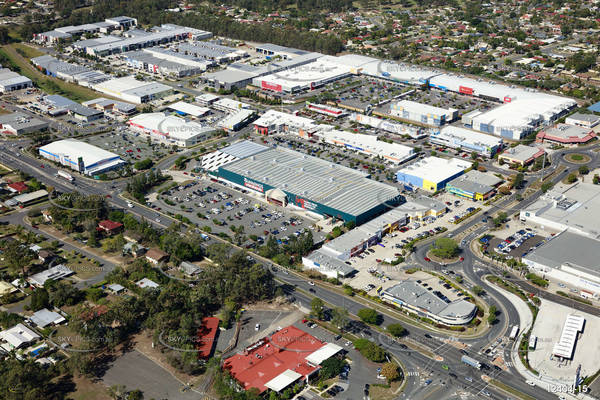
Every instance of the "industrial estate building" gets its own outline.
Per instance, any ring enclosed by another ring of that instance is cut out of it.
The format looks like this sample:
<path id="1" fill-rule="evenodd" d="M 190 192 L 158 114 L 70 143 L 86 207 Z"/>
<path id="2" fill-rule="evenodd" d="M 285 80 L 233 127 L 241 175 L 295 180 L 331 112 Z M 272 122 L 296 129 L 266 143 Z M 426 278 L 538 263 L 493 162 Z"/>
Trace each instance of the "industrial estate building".
<path id="1" fill-rule="evenodd" d="M 431 156 L 418 161 L 397 171 L 396 176 L 398 182 L 403 184 L 407 190 L 413 190 L 419 188 L 432 192 L 436 192 L 445 188 L 447 183 L 458 176 L 463 174 L 465 170 L 471 167 L 471 162 L 453 158 L 447 159 Z"/>
<path id="2" fill-rule="evenodd" d="M 32 87 L 33 85 L 32 81 L 28 78 L 12 71 L 6 68 L 0 68 L 0 92 L 4 93 L 13 91 Z"/>
<path id="3" fill-rule="evenodd" d="M 402 100 L 397 102 L 393 102 L 390 107 L 390 111 L 391 115 L 399 117 L 403 119 L 418 123 L 436 126 L 440 126 L 452 121 L 458 117 L 458 110 L 454 109 L 446 109 L 416 102 L 408 100 Z"/>
<path id="4" fill-rule="evenodd" d="M 532 271 L 546 278 L 552 278 L 583 290 L 581 294 L 588 293 L 590 297 L 600 297 L 600 268 L 598 262 L 598 249 L 600 245 L 600 241 L 566 230 L 555 236 L 545 243 L 522 258 L 522 262 L 526 264 Z"/>
<path id="5" fill-rule="evenodd" d="M 185 119 L 170 115 L 166 115 L 162 113 L 144 113 L 131 118 L 127 123 L 132 131 L 141 133 L 148 136 L 153 140 L 182 147 L 189 147 L 206 140 L 211 133 L 215 131 L 215 128 L 192 121 L 186 121 Z"/>
<path id="6" fill-rule="evenodd" d="M 445 188 L 446 192 L 465 198 L 476 201 L 481 201 L 486 200 L 492 196 L 495 192 L 496 187 L 502 182 L 502 179 L 476 170 L 471 170 L 447 183 Z"/>
<path id="7" fill-rule="evenodd" d="M 520 144 L 515 147 L 510 147 L 498 156 L 498 161 L 516 165 L 521 166 L 525 166 L 530 164 L 535 161 L 536 158 L 542 157 L 545 153 L 545 149 Z"/>
<path id="8" fill-rule="evenodd" d="M 136 106 L 132 104 L 116 100 L 108 99 L 100 97 L 96 99 L 90 100 L 82 103 L 82 105 L 90 108 L 94 108 L 101 111 L 106 112 L 110 112 L 121 115 L 129 115 L 133 114 L 137 112 Z"/>
<path id="9" fill-rule="evenodd" d="M 126 62 L 129 67 L 139 69 L 143 71 L 166 76 L 178 77 L 179 78 L 198 74 L 204 71 L 213 64 L 212 62 L 161 48 L 150 48 L 137 51 L 128 52 L 121 55 Z"/>
<path id="10" fill-rule="evenodd" d="M 558 124 L 554 126 L 540 131 L 536 136 L 536 141 L 541 142 L 548 141 L 563 144 L 582 144 L 588 142 L 596 137 L 596 132 L 590 128 L 576 125 L 562 124 Z"/>
<path id="11" fill-rule="evenodd" d="M 362 134 L 355 134 L 351 132 L 336 130 L 324 131 L 319 133 L 319 137 L 325 142 L 353 150 L 375 157 L 381 157 L 390 162 L 397 164 L 404 162 L 414 157 L 415 153 L 413 148 L 399 143 L 390 143 L 378 140 L 378 136 Z"/>
<path id="12" fill-rule="evenodd" d="M 72 139 L 65 139 L 48 144 L 39 148 L 39 153 L 42 157 L 66 166 L 83 174 L 93 176 L 115 169 L 122 167 L 125 163 L 118 155 L 81 141 Z"/>
<path id="13" fill-rule="evenodd" d="M 90 87 L 110 79 L 110 76 L 99 71 L 96 71 L 86 67 L 62 61 L 50 55 L 44 55 L 38 57 L 32 58 L 31 61 L 38 69 L 47 75 L 65 80 L 69 82 L 73 82 L 86 87 Z"/>
<path id="14" fill-rule="evenodd" d="M 278 147 L 270 148 L 245 141 L 236 145 L 238 157 L 233 161 L 221 164 L 211 172 L 220 179 L 239 187 L 243 187 L 266 195 L 266 200 L 284 206 L 298 207 L 320 216 L 328 216 L 361 224 L 384 212 L 389 207 L 400 203 L 397 188 L 369 179 L 365 173 L 291 150 Z M 220 153 L 228 154 L 226 149 Z"/>
<path id="15" fill-rule="evenodd" d="M 210 113 L 210 109 L 206 107 L 202 107 L 189 103 L 181 101 L 167 105 L 167 109 L 172 110 L 178 114 L 184 116 L 189 116 L 194 118 L 198 118 Z"/>
<path id="16" fill-rule="evenodd" d="M 415 281 L 411 280 L 407 280 L 386 289 L 380 291 L 380 297 L 385 301 L 398 306 L 421 317 L 429 318 L 439 323 L 450 325 L 463 325 L 469 323 L 475 316 L 477 312 L 477 308 L 475 304 L 464 300 L 446 301 L 432 293 Z"/>
<path id="17" fill-rule="evenodd" d="M 153 100 L 161 98 L 171 93 L 174 90 L 170 86 L 156 82 L 150 82 L 140 81 L 131 76 L 117 78 L 109 80 L 93 86 L 93 89 L 111 96 L 119 98 L 123 100 L 137 104 L 147 103 Z"/>
<path id="18" fill-rule="evenodd" d="M 5 134 L 18 135 L 48 129 L 49 123 L 40 119 L 28 115 L 20 112 L 10 113 L 11 114 L 0 115 L 0 133 Z"/>
<path id="19" fill-rule="evenodd" d="M 60 41 L 70 40 L 74 36 L 86 33 L 107 33 L 116 30 L 121 30 L 136 26 L 137 24 L 137 19 L 124 16 L 118 16 L 120 17 L 109 18 L 102 22 L 100 22 L 75 26 L 67 26 L 58 28 L 52 31 L 34 34 L 34 40 L 41 43 L 45 43 L 54 44 Z"/>
<path id="20" fill-rule="evenodd" d="M 469 152 L 475 152 L 480 155 L 490 158 L 494 156 L 502 147 L 503 143 L 503 139 L 498 137 L 484 134 L 465 128 L 453 126 L 447 126 L 438 131 L 432 131 L 428 139 L 432 143 Z"/>

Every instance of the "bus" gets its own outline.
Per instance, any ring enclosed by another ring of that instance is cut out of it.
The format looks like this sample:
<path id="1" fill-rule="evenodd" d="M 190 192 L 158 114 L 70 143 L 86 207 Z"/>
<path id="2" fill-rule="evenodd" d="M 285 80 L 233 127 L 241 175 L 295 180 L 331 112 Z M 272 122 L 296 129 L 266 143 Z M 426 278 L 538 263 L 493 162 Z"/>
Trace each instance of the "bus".
<path id="1" fill-rule="evenodd" d="M 537 342 L 537 337 L 535 335 L 531 335 L 529 339 L 529 349 L 534 350 L 535 350 Z"/>
<path id="2" fill-rule="evenodd" d="M 510 340 L 515 340 L 517 337 L 519 330 L 519 326 L 515 325 L 514 327 L 513 325 L 511 332 L 509 336 Z"/>

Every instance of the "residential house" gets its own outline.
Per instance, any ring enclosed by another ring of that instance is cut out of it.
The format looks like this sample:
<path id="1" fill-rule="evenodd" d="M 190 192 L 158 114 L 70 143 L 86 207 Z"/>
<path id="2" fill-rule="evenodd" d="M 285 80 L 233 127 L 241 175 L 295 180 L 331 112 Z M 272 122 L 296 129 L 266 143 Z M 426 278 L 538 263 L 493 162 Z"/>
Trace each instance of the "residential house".
<path id="1" fill-rule="evenodd" d="M 159 249 L 155 248 L 151 248 L 146 252 L 145 256 L 148 261 L 156 265 L 169 259 L 169 254 Z"/>
<path id="2" fill-rule="evenodd" d="M 99 222 L 98 227 L 98 231 L 104 232 L 105 234 L 109 235 L 113 235 L 119 233 L 123 230 L 123 225 L 122 223 L 109 220 L 104 220 Z"/>

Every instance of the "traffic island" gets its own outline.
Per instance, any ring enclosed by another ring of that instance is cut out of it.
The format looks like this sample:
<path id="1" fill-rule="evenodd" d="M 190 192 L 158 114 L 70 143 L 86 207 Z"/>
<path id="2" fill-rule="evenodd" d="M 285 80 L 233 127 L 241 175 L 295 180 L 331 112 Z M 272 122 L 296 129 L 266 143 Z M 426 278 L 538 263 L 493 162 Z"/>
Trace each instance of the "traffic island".
<path id="1" fill-rule="evenodd" d="M 586 164 L 590 162 L 591 161 L 591 157 L 585 154 L 579 153 L 570 153 L 568 154 L 567 154 L 563 157 L 567 162 L 575 164 Z"/>

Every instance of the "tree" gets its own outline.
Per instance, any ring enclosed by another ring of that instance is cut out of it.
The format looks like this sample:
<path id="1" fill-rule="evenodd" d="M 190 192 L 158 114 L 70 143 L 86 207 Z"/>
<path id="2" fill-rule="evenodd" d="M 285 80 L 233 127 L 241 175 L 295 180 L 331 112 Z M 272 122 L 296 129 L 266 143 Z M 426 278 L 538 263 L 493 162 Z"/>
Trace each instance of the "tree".
<path id="1" fill-rule="evenodd" d="M 4 240 L 3 255 L 4 261 L 8 268 L 11 272 L 15 272 L 20 271 L 24 274 L 24 269 L 30 262 L 34 258 L 34 254 L 32 250 L 30 250 L 28 246 L 23 246 L 21 242 L 14 240 L 16 241 L 5 242 Z M 0 243 L 3 242 L 1 239 Z"/>
<path id="2" fill-rule="evenodd" d="M 473 286 L 472 290 L 475 295 L 480 296 L 484 291 L 482 287 L 477 285 Z"/>
<path id="3" fill-rule="evenodd" d="M 48 291 L 44 288 L 35 289 L 31 295 L 31 299 L 30 306 L 32 311 L 37 311 L 41 309 L 49 307 L 50 304 L 49 299 L 49 295 Z"/>
<path id="4" fill-rule="evenodd" d="M 506 221 L 508 216 L 506 212 L 500 212 L 493 220 L 495 226 L 497 227 L 501 225 Z"/>
<path id="5" fill-rule="evenodd" d="M 319 374 L 320 379 L 325 380 L 332 378 L 340 374 L 345 364 L 343 360 L 336 357 L 331 357 L 323 362 L 320 369 Z"/>
<path id="6" fill-rule="evenodd" d="M 587 175 L 589 173 L 589 169 L 588 166 L 584 165 L 581 165 L 578 170 L 580 175 Z"/>
<path id="7" fill-rule="evenodd" d="M 349 323 L 349 319 L 348 310 L 342 307 L 336 307 L 332 310 L 331 321 L 334 326 L 335 326 L 339 329 L 343 330 L 348 324 Z"/>
<path id="8" fill-rule="evenodd" d="M 386 377 L 386 378 L 389 384 L 393 381 L 397 380 L 400 376 L 399 369 L 398 365 L 392 362 L 386 362 L 381 368 L 381 375 Z"/>
<path id="9" fill-rule="evenodd" d="M 520 172 L 514 176 L 512 184 L 513 188 L 517 189 L 521 188 L 524 181 L 524 174 Z"/>
<path id="10" fill-rule="evenodd" d="M 403 336 L 406 332 L 405 328 L 400 324 L 398 323 L 393 323 L 395 324 L 390 324 L 387 328 L 388 332 L 395 337 L 399 337 Z"/>
<path id="11" fill-rule="evenodd" d="M 364 322 L 370 324 L 379 325 L 382 321 L 382 317 L 376 310 L 369 308 L 364 308 L 360 310 L 359 310 L 357 316 Z"/>
<path id="12" fill-rule="evenodd" d="M 541 189 L 543 193 L 545 193 L 553 187 L 555 185 L 551 182 L 549 181 L 547 182 L 546 182 L 541 185 Z"/>
<path id="13" fill-rule="evenodd" d="M 488 323 L 491 325 L 497 322 L 497 317 L 496 319 L 497 313 L 497 309 L 495 305 L 491 305 L 489 308 L 489 310 Z"/>
<path id="14" fill-rule="evenodd" d="M 385 359 L 385 351 L 379 346 L 367 339 L 360 338 L 353 342 L 354 346 L 363 356 L 369 360 L 376 362 L 383 362 Z"/>
<path id="15" fill-rule="evenodd" d="M 570 173 L 567 177 L 567 183 L 571 184 L 577 181 L 578 180 L 577 176 L 573 173 Z"/>
<path id="16" fill-rule="evenodd" d="M 431 248 L 431 253 L 436 256 L 445 259 L 450 259 L 455 257 L 459 254 L 460 250 L 457 243 L 453 239 L 449 238 L 438 238 L 434 243 Z"/>
<path id="17" fill-rule="evenodd" d="M 316 316 L 319 320 L 322 320 L 324 316 L 324 302 L 320 298 L 316 297 L 311 300 L 311 308 L 312 314 Z"/>

